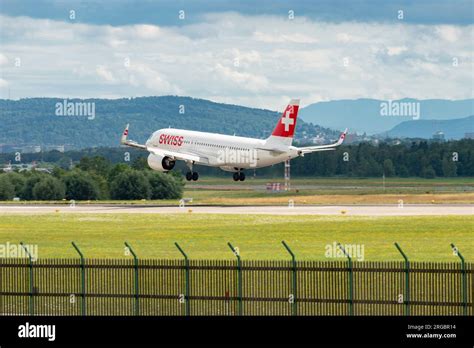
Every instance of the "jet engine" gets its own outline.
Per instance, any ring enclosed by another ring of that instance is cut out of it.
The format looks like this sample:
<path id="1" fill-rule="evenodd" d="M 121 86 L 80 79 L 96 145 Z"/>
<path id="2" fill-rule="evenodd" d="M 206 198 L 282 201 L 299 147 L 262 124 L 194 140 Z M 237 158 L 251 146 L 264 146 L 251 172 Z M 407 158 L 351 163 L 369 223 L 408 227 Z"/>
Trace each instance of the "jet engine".
<path id="1" fill-rule="evenodd" d="M 149 167 L 156 171 L 165 172 L 173 169 L 175 165 L 175 160 L 173 160 L 169 157 L 165 156 L 161 156 L 153 154 L 150 154 L 147 160 Z"/>

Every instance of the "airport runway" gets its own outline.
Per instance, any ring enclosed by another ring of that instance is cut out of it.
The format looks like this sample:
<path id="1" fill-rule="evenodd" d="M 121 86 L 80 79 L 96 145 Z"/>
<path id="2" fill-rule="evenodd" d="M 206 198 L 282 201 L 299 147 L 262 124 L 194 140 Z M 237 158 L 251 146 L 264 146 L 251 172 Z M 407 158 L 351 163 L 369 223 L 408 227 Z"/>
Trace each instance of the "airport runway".
<path id="1" fill-rule="evenodd" d="M 404 216 L 427 215 L 474 215 L 474 205 L 464 204 L 455 205 L 457 204 L 409 205 L 407 204 L 402 207 L 395 205 L 336 205 L 332 206 L 312 205 L 296 206 L 292 207 L 284 206 L 190 206 L 183 207 L 174 206 L 155 206 L 139 205 L 135 206 L 123 205 L 76 204 L 75 208 L 68 205 L 0 205 L 0 214 L 24 214 L 29 215 L 55 213 L 68 213 L 88 214 L 92 213 L 121 214 L 138 214 L 142 213 L 155 214 L 197 213 L 214 214 L 263 214 L 286 215 L 337 215 L 360 216 Z"/>

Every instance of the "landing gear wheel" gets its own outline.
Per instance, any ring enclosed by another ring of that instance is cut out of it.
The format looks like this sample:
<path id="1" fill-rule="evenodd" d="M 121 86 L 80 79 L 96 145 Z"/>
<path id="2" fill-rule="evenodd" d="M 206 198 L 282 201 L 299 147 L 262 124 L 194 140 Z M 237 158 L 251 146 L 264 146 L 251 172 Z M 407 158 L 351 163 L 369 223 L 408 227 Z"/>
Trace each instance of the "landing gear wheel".
<path id="1" fill-rule="evenodd" d="M 238 181 L 240 180 L 240 176 L 239 172 L 235 172 L 233 175 L 233 179 L 234 181 Z"/>
<path id="2" fill-rule="evenodd" d="M 199 177 L 199 174 L 197 172 L 193 172 L 192 175 L 192 179 L 193 181 L 197 181 Z"/>
<path id="3" fill-rule="evenodd" d="M 191 172 L 187 172 L 186 175 L 186 179 L 187 181 L 191 181 L 193 178 L 193 173 Z"/>
<path id="4" fill-rule="evenodd" d="M 244 172 L 240 172 L 239 176 L 239 180 L 242 181 L 246 180 L 245 179 L 245 173 Z"/>

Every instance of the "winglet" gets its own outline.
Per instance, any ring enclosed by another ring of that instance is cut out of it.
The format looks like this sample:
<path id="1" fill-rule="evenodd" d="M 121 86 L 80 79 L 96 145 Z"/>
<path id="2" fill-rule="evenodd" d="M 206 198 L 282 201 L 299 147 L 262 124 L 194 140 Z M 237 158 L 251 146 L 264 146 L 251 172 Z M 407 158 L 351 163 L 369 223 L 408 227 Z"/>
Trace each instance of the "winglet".
<path id="1" fill-rule="evenodd" d="M 129 125 L 128 123 L 121 137 L 121 144 L 124 145 L 138 148 L 146 150 L 148 146 L 140 144 L 132 140 L 128 140 L 128 137 Z"/>
<path id="2" fill-rule="evenodd" d="M 337 143 L 337 145 L 341 145 L 344 141 L 348 131 L 347 127 L 343 133 L 342 132 Z"/>
<path id="3" fill-rule="evenodd" d="M 129 124 L 127 124 L 125 129 L 122 135 L 121 140 L 121 144 L 125 144 L 127 140 L 129 127 Z"/>

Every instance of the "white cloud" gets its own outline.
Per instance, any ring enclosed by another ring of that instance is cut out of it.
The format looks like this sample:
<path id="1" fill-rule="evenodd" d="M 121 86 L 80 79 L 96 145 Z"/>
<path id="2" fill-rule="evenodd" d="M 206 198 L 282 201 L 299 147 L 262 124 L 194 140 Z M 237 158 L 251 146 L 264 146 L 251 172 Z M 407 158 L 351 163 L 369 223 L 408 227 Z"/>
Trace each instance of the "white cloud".
<path id="1" fill-rule="evenodd" d="M 408 50 L 406 46 L 389 46 L 388 48 L 387 46 L 388 54 L 388 55 L 393 56 L 398 55 Z"/>
<path id="2" fill-rule="evenodd" d="M 96 71 L 97 75 L 105 81 L 111 83 L 117 82 L 112 72 L 107 69 L 108 68 L 102 65 L 100 65 L 96 67 Z"/>
<path id="3" fill-rule="evenodd" d="M 268 87 L 268 80 L 263 76 L 242 72 L 240 72 L 230 67 L 223 66 L 222 64 L 218 63 L 215 67 L 213 71 L 217 74 L 217 80 L 227 81 L 238 86 L 239 88 L 253 92 L 259 93 Z"/>
<path id="4" fill-rule="evenodd" d="M 450 42 L 455 42 L 459 39 L 462 34 L 462 32 L 458 27 L 450 25 L 442 25 L 436 27 L 436 31 L 439 36 L 443 39 Z"/>
<path id="5" fill-rule="evenodd" d="M 253 33 L 253 38 L 257 41 L 268 43 L 315 43 L 319 41 L 314 37 L 309 36 L 302 33 L 282 34 L 277 32 L 278 33 L 265 33 L 258 31 Z"/>
<path id="6" fill-rule="evenodd" d="M 303 106 L 321 100 L 367 97 L 376 98 L 443 98 L 456 99 L 472 97 L 472 34 L 474 26 L 409 25 L 398 22 L 381 24 L 349 22 L 333 23 L 316 22 L 299 17 L 291 21 L 284 16 L 245 16 L 234 13 L 207 14 L 204 22 L 174 27 L 164 27 L 153 25 L 131 25 L 116 27 L 105 25 L 93 25 L 18 17 L 0 16 L 0 27 L 2 79 L 0 83 L 0 97 L 7 97 L 6 80 L 10 83 L 11 94 L 14 98 L 36 96 L 93 97 L 177 94 L 251 106 L 278 109 L 291 97 L 301 98 Z M 22 66 L 16 69 L 6 58 L 21 58 Z M 459 66 L 453 66 L 453 57 L 457 58 Z M 349 64 L 344 67 L 344 60 L 347 56 Z"/>
<path id="7" fill-rule="evenodd" d="M 130 84 L 136 87 L 144 86 L 158 94 L 180 94 L 181 92 L 180 88 L 167 81 L 166 79 L 161 73 L 145 64 L 135 63 L 130 65 L 128 69 L 130 71 L 128 75 Z"/>
<path id="8" fill-rule="evenodd" d="M 152 25 L 138 25 L 134 26 L 134 32 L 137 38 L 140 39 L 159 39 L 162 34 L 162 32 L 159 27 Z"/>
<path id="9" fill-rule="evenodd" d="M 8 59 L 4 54 L 0 53 L 0 66 L 7 65 L 9 60 Z"/>

